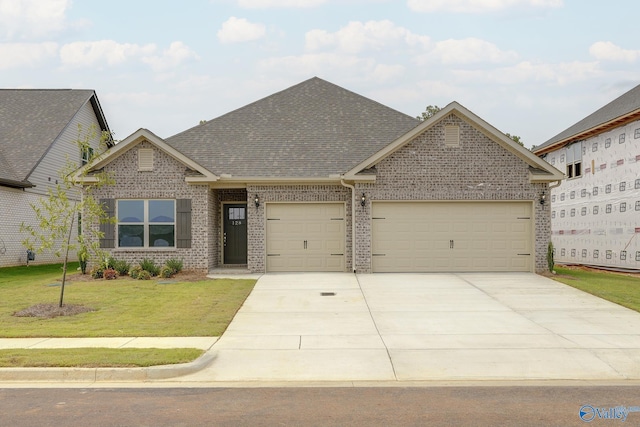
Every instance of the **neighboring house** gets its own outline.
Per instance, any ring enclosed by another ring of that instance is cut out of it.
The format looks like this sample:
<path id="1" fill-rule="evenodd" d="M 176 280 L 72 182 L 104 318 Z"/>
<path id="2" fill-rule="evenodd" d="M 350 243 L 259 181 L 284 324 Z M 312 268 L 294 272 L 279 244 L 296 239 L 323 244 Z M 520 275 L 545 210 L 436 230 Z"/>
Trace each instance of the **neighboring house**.
<path id="1" fill-rule="evenodd" d="M 102 225 L 105 236 L 101 243 L 117 258 L 133 261 L 151 257 L 159 263 L 171 258 L 184 259 L 185 268 L 206 270 L 225 267 L 240 267 L 255 272 L 300 271 L 415 272 L 450 271 L 543 271 L 547 268 L 546 251 L 550 236 L 549 205 L 539 203 L 550 182 L 561 180 L 564 175 L 455 101 L 424 122 L 320 79 L 313 78 L 164 140 L 142 128 L 84 168 L 84 172 L 101 169 L 113 174 L 117 185 L 101 188 L 94 193 L 118 222 Z M 84 184 L 91 185 L 90 174 Z"/>
<path id="2" fill-rule="evenodd" d="M 640 269 L 640 84 L 624 94 L 536 148 L 533 152 L 567 173 L 567 179 L 561 186 L 552 190 L 551 196 L 553 241 L 555 248 L 555 258 L 557 262 L 629 269 Z"/>
<path id="3" fill-rule="evenodd" d="M 47 195 L 48 190 L 58 184 L 59 172 L 67 165 L 67 159 L 79 165 L 83 162 L 83 154 L 76 143 L 80 124 L 87 133 L 94 125 L 99 138 L 101 132 L 109 129 L 94 90 L 49 90 L 1 89 L 0 94 L 0 266 L 25 265 L 27 251 L 21 243 L 27 235 L 20 232 L 20 224 L 38 225 L 31 204 L 37 204 L 39 198 Z M 35 263 L 48 263 L 61 261 L 51 254 L 44 253 L 36 256 Z M 97 138 L 92 144 L 97 148 L 98 144 Z"/>

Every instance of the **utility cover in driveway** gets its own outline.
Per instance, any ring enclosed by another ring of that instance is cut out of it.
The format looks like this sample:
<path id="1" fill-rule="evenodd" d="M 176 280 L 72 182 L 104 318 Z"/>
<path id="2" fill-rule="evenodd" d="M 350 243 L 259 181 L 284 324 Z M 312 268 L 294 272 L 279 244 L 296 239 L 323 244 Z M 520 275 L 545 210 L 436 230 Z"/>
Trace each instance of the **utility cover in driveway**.
<path id="1" fill-rule="evenodd" d="M 534 256 L 532 241 L 532 202 L 373 202 L 372 207 L 372 271 L 377 272 L 448 272 L 481 271 L 531 271 Z"/>
<path id="2" fill-rule="evenodd" d="M 271 203 L 266 205 L 267 221 L 267 272 L 345 272 L 345 208 L 343 203 Z"/>

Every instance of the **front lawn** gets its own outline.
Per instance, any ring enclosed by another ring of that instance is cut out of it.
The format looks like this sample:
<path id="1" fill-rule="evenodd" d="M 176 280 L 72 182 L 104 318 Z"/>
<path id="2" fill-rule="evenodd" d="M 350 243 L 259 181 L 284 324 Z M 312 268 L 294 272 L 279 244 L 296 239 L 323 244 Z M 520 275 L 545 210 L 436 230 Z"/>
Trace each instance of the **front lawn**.
<path id="1" fill-rule="evenodd" d="M 555 270 L 557 274 L 550 277 L 555 280 L 594 295 L 631 309 L 640 312 L 640 275 L 611 272 L 576 266 L 577 267 L 562 266 L 556 265 Z"/>
<path id="2" fill-rule="evenodd" d="M 69 349 L 10 349 L 0 350 L 0 367 L 80 367 L 84 368 L 115 367 L 121 368 L 130 367 L 147 367 L 157 365 L 177 364 L 191 362 L 203 354 L 203 350 L 188 348 L 165 349 L 151 348 L 129 348 L 125 349 L 103 348 L 71 348 Z"/>
<path id="3" fill-rule="evenodd" d="M 65 306 L 76 305 L 94 310 L 86 313 L 49 318 L 31 317 L 17 317 L 12 314 L 40 304 L 59 304 L 62 265 L 49 265 L 0 268 L 0 338 L 33 337 L 53 337 L 220 336 L 253 288 L 256 280 L 212 280 L 200 275 L 182 273 L 171 279 L 133 280 L 127 277 L 114 280 L 94 280 L 76 272 L 78 263 L 69 266 L 64 301 Z M 200 356 L 204 351 L 190 348 L 154 349 L 71 348 L 67 349 L 0 349 L 0 367 L 142 367 L 190 362 Z"/>
<path id="4" fill-rule="evenodd" d="M 85 275 L 77 281 L 76 264 L 69 271 L 76 276 L 66 283 L 64 304 L 90 307 L 95 311 L 69 316 L 63 316 L 45 319 L 36 317 L 17 317 L 12 314 L 39 303 L 58 303 L 60 293 L 61 265 L 1 268 L 0 274 L 0 337 L 60 337 L 213 336 L 220 336 L 253 288 L 255 280 L 206 279 L 203 275 L 198 281 L 188 275 L 190 281 L 181 281 L 181 273 L 172 279 L 134 280 L 127 277 L 116 280 L 94 280 Z"/>

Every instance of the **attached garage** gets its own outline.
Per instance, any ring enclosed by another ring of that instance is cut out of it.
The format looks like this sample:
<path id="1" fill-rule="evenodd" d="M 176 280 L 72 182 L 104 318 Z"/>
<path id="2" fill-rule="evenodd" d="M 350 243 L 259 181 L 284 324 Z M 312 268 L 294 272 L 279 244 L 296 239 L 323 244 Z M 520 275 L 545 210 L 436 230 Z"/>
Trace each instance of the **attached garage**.
<path id="1" fill-rule="evenodd" d="M 532 271 L 534 256 L 532 202 L 372 202 L 372 272 L 437 272 Z"/>
<path id="2" fill-rule="evenodd" d="M 268 203 L 266 207 L 266 268 L 268 272 L 294 272 L 298 271 L 321 272 L 345 272 L 345 203 Z"/>

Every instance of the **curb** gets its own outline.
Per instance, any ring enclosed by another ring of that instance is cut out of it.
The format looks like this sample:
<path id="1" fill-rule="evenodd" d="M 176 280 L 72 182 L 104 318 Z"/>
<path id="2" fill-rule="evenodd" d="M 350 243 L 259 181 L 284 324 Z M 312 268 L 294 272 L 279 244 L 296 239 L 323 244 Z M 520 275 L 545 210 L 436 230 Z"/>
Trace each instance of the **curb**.
<path id="1" fill-rule="evenodd" d="M 116 382 L 141 382 L 173 378 L 194 373 L 203 369 L 214 361 L 215 356 L 207 352 L 192 362 L 182 364 L 155 366 L 140 368 L 0 368 L 0 382 Z"/>

